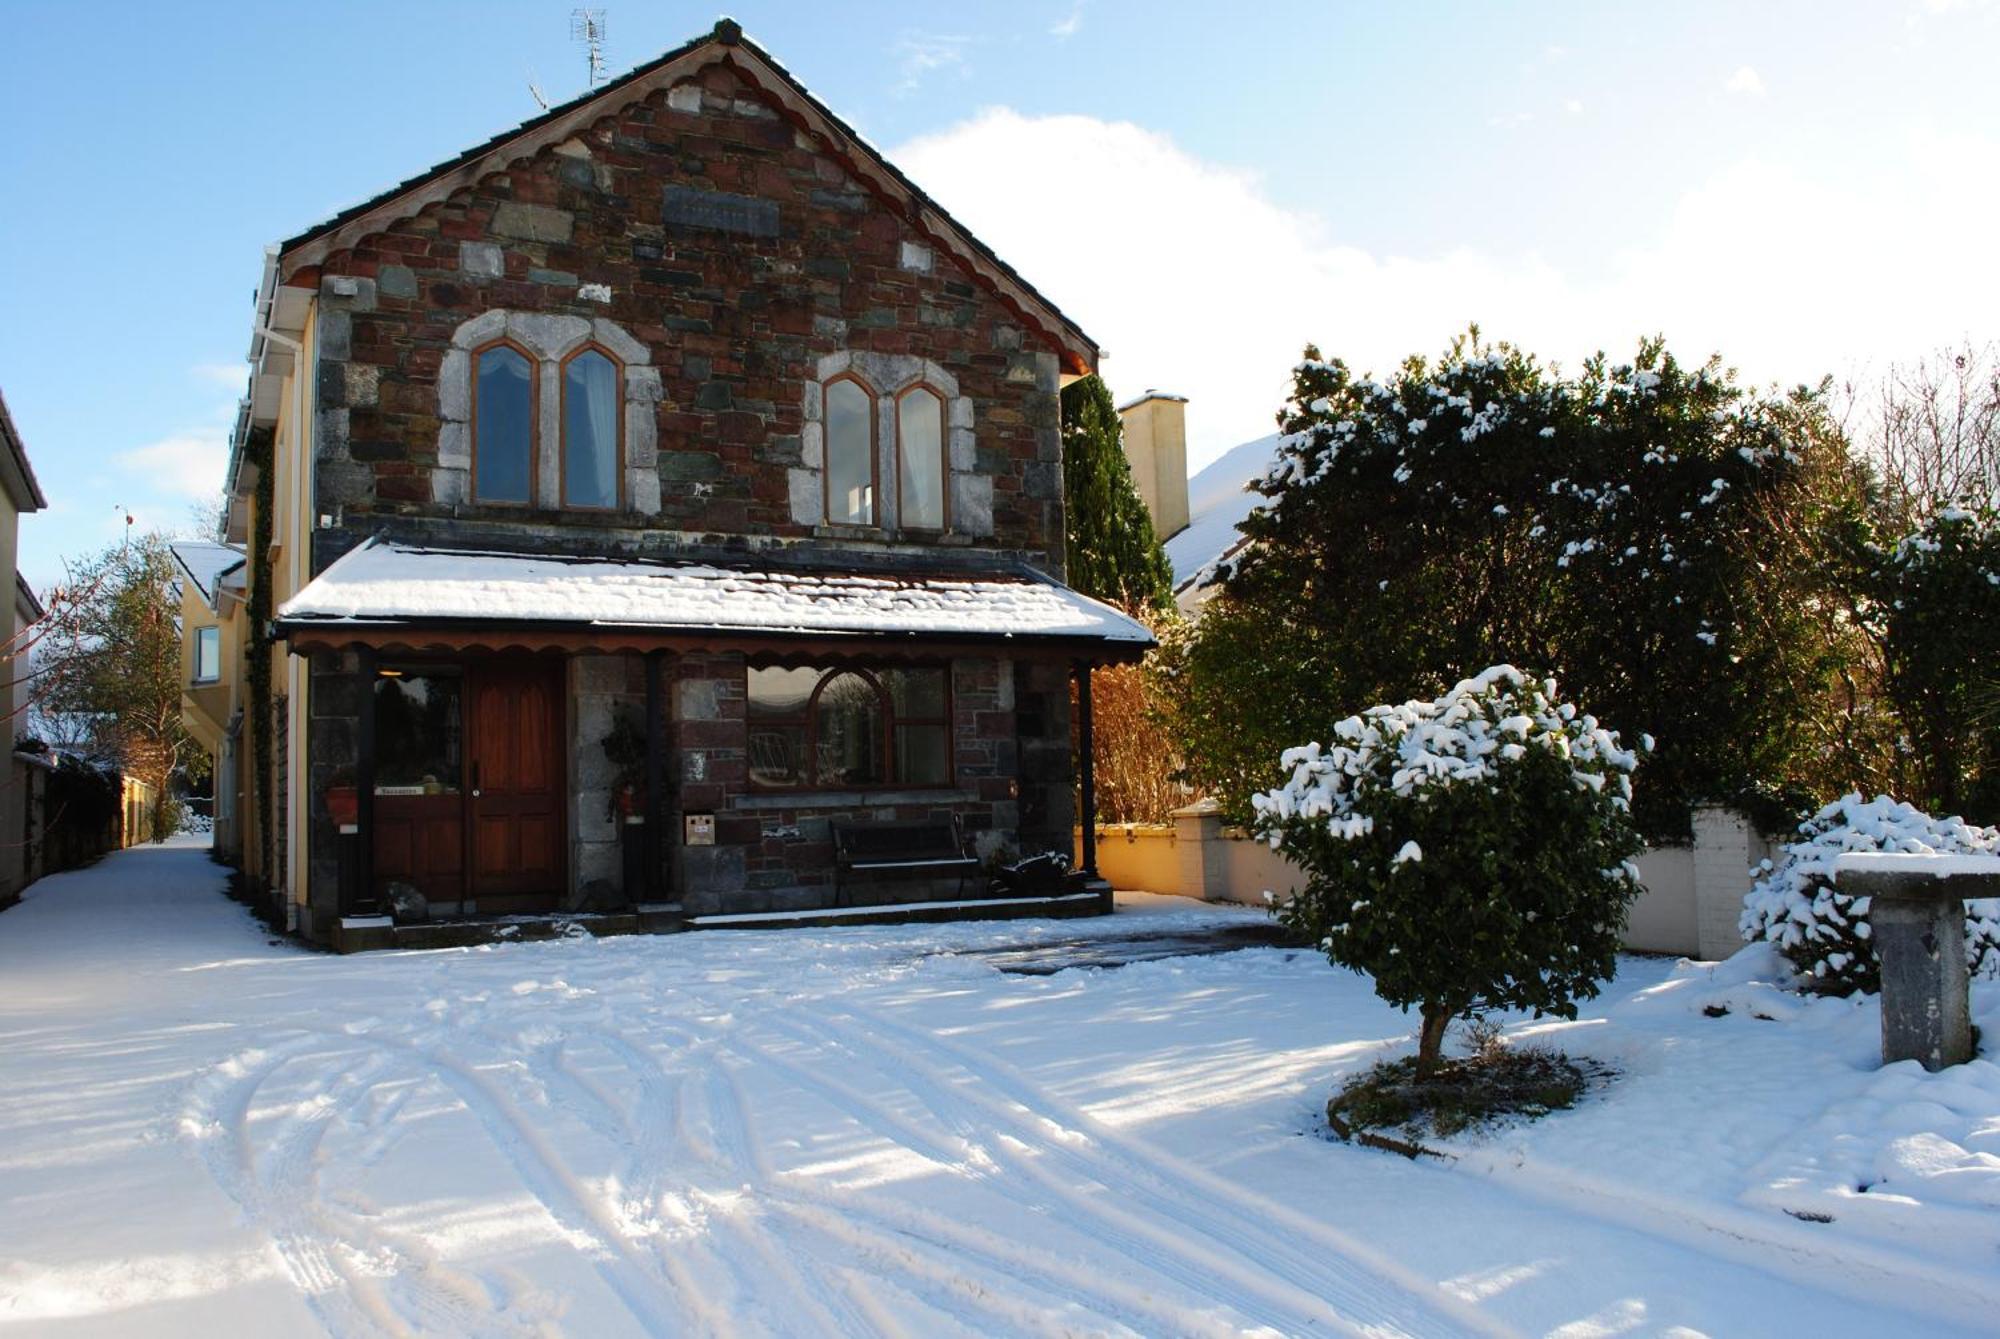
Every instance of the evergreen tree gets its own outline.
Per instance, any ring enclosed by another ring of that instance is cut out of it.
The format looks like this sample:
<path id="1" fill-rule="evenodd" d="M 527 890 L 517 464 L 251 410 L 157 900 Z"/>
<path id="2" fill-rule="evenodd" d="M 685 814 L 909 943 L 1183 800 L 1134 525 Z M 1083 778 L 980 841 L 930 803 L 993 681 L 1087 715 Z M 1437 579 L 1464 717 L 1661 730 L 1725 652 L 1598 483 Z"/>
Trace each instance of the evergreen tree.
<path id="1" fill-rule="evenodd" d="M 1076 381 L 1062 391 L 1062 435 L 1067 524 L 1067 573 L 1070 586 L 1091 596 L 1126 607 L 1171 608 L 1172 573 L 1145 506 L 1138 493 L 1122 445 L 1122 425 L 1107 387 L 1094 375 Z"/>

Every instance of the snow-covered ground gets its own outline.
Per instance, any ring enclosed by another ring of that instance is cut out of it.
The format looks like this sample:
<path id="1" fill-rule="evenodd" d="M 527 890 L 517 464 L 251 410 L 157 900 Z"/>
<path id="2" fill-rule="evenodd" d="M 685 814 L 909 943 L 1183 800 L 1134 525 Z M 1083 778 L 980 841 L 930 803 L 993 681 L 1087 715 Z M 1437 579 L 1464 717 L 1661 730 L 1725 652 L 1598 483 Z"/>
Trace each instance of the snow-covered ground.
<path id="1" fill-rule="evenodd" d="M 0 1330 L 40 1335 L 545 1334 L 891 1335 L 1660 1333 L 1874 1335 L 1976 1333 L 2000 1323 L 2000 1068 L 1980 1061 L 1943 1075 L 1873 1066 L 1874 1006 L 1784 995 L 1763 949 L 1716 967 L 1628 959 L 1607 997 L 1577 1022 L 1514 1027 L 1617 1065 L 1623 1075 L 1578 1110 L 1457 1147 L 1454 1161 L 1416 1163 L 1327 1141 L 1319 1110 L 1341 1077 L 1407 1044 L 1408 1021 L 1312 954 L 1265 948 L 1039 976 L 1004 975 L 984 948 L 1194 928 L 1260 913 L 1137 896 L 1104 921 L 690 934 L 338 959 L 274 944 L 229 901 L 204 851 L 184 844 L 131 851 L 41 883 L 0 920 Z M 1987 1036 L 2000 1035 L 2000 997 L 1980 996 Z"/>

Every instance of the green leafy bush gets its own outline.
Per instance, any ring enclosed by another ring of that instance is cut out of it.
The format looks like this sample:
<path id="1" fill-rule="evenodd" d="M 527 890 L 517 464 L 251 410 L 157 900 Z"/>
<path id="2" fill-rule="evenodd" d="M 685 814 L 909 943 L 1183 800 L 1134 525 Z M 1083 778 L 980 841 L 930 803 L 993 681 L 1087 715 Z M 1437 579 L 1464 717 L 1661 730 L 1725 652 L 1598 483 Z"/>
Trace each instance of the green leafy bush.
<path id="1" fill-rule="evenodd" d="M 1504 665 L 1488 669 L 1437 698 L 1376 707 L 1336 724 L 1331 746 L 1310 745 L 1284 753 L 1285 782 L 1254 797 L 1258 831 L 1306 871 L 1306 886 L 1278 911 L 1285 923 L 1317 941 L 1333 962 L 1373 976 L 1377 994 L 1394 1006 L 1421 1011 L 1419 1069 L 1435 1069 L 1448 1022 L 1490 1008 L 1526 1009 L 1569 1018 L 1613 974 L 1626 907 L 1639 889 L 1631 859 L 1641 848 L 1629 816 L 1635 757 L 1593 719 L 1557 698 L 1555 684 Z"/>

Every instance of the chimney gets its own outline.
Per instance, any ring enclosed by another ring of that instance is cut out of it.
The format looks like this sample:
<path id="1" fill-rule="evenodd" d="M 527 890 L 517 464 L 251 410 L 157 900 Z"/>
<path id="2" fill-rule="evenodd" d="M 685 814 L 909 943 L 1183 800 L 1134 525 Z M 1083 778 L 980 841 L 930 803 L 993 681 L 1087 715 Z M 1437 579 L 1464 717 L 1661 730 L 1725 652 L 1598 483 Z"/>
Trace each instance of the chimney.
<path id="1" fill-rule="evenodd" d="M 1157 537 L 1163 542 L 1187 527 L 1190 519 L 1186 459 L 1185 413 L 1186 397 L 1152 389 L 1118 407 L 1123 429 L 1123 445 L 1138 492 L 1149 512 Z"/>

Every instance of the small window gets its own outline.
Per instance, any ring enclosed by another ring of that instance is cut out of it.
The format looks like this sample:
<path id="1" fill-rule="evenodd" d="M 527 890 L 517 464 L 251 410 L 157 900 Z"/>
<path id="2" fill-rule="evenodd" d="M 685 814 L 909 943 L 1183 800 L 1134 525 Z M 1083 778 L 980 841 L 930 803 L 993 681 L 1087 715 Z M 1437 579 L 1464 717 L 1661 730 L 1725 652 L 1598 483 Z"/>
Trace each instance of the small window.
<path id="1" fill-rule="evenodd" d="M 826 518 L 830 523 L 863 526 L 876 525 L 874 426 L 874 397 L 858 382 L 848 377 L 829 382 L 824 391 L 825 447 L 825 494 Z"/>
<path id="2" fill-rule="evenodd" d="M 950 783 L 952 772 L 950 720 L 946 670 L 939 668 L 852 669 L 753 667 L 748 672 L 750 780 L 767 789 L 807 786 L 861 788 L 888 785 L 939 786 Z"/>
<path id="3" fill-rule="evenodd" d="M 945 526 L 944 400 L 929 388 L 919 386 L 904 393 L 897 402 L 899 515 L 899 526 L 906 529 L 943 530 Z"/>
<path id="4" fill-rule="evenodd" d="M 193 676 L 196 683 L 208 683 L 218 681 L 221 675 L 220 642 L 220 628 L 215 626 L 198 628 L 196 633 Z"/>
<path id="5" fill-rule="evenodd" d="M 563 495 L 566 506 L 611 509 L 619 506 L 622 469 L 621 376 L 618 364 L 599 349 L 588 347 L 568 359 L 563 368 L 562 467 Z"/>
<path id="6" fill-rule="evenodd" d="M 530 502 L 534 465 L 534 404 L 533 363 L 524 353 L 512 345 L 498 343 L 475 354 L 475 402 L 473 424 L 474 494 L 477 502 L 522 505 Z"/>
<path id="7" fill-rule="evenodd" d="M 374 684 L 374 725 L 376 745 L 375 793 L 393 795 L 455 794 L 460 791 L 462 766 L 461 672 L 447 668 L 401 669 L 384 666 Z"/>

